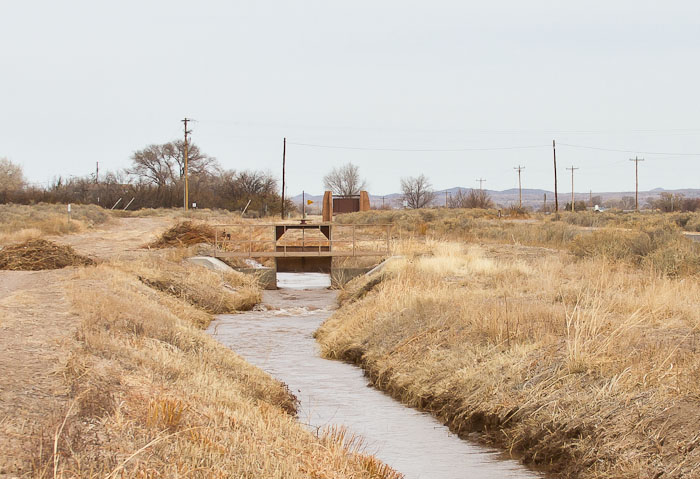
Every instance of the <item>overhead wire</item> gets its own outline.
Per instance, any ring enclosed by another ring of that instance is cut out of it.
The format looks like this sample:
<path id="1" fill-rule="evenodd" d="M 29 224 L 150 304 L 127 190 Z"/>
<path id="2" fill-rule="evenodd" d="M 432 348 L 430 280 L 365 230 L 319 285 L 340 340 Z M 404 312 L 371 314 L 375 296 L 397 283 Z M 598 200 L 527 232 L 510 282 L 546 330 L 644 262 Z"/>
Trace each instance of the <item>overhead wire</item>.
<path id="1" fill-rule="evenodd" d="M 471 147 L 449 148 L 419 148 L 373 147 L 338 145 L 319 144 L 288 141 L 287 144 L 305 147 L 331 149 L 367 151 L 408 152 L 456 152 L 479 151 L 523 150 L 527 149 L 550 148 L 552 145 L 535 145 L 492 147 Z M 689 157 L 700 156 L 700 153 L 686 152 L 657 152 L 629 149 L 621 149 L 572 144 L 568 143 L 557 143 L 557 146 L 563 146 L 573 148 L 622 153 L 656 155 L 671 157 Z"/>
<path id="2" fill-rule="evenodd" d="M 476 151 L 516 150 L 521 149 L 527 149 L 546 148 L 550 145 L 534 145 L 520 146 L 498 147 L 481 147 L 459 148 L 391 148 L 366 147 L 359 147 L 332 145 L 326 145 L 306 143 L 288 141 L 287 144 L 292 145 L 319 148 L 350 150 L 371 151 L 407 152 L 453 152 Z"/>

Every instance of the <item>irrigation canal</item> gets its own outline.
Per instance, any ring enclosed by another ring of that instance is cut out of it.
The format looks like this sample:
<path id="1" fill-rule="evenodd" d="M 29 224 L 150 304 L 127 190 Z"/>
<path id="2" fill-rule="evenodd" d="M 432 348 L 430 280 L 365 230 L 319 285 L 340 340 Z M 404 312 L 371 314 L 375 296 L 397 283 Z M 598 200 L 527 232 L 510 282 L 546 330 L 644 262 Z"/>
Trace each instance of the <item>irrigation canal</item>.
<path id="1" fill-rule="evenodd" d="M 319 355 L 319 347 L 311 335 L 333 311 L 336 293 L 328 289 L 329 275 L 309 273 L 295 274 L 281 272 L 278 276 L 279 291 L 265 291 L 263 299 L 264 310 L 234 315 L 220 315 L 209 328 L 209 333 L 253 364 L 265 370 L 286 384 L 300 401 L 299 419 L 313 430 L 329 425 L 345 426 L 351 432 L 364 438 L 366 450 L 405 475 L 406 479 L 523 478 L 539 477 L 512 460 L 504 459 L 499 453 L 460 439 L 429 415 L 404 406 L 378 390 L 370 387 L 360 368 L 342 362 L 323 359 Z"/>

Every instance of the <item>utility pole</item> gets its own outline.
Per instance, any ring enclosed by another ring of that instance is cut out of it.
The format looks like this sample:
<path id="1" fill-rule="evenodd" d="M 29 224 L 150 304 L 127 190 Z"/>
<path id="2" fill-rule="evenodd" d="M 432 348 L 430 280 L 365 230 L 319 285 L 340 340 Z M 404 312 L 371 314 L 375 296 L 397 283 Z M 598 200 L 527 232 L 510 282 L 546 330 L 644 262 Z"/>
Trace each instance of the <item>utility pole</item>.
<path id="1" fill-rule="evenodd" d="M 384 209 L 385 203 L 385 196 L 382 196 L 382 210 Z"/>
<path id="2" fill-rule="evenodd" d="M 484 189 L 483 188 L 483 182 L 487 181 L 486 180 L 481 178 L 476 180 L 477 181 L 478 181 L 480 185 L 480 190 Z"/>
<path id="3" fill-rule="evenodd" d="M 558 197 L 557 178 L 557 174 L 556 153 L 556 149 L 555 140 L 553 140 L 553 148 L 554 170 L 554 183 L 555 205 L 555 213 L 559 214 L 558 213 Z"/>
<path id="4" fill-rule="evenodd" d="M 448 205 L 448 193 L 449 192 L 445 191 L 445 206 L 447 209 Z"/>
<path id="5" fill-rule="evenodd" d="M 638 211 L 638 164 L 640 161 L 644 161 L 644 159 L 641 159 L 637 157 L 634 158 L 636 159 L 631 159 L 629 160 L 635 162 L 635 211 Z"/>
<path id="6" fill-rule="evenodd" d="M 185 117 L 182 121 L 184 124 L 184 210 L 187 211 L 189 206 L 189 200 L 188 195 L 189 191 L 188 186 L 188 135 L 192 132 L 187 128 L 188 122 L 192 120 Z"/>
<path id="7" fill-rule="evenodd" d="M 95 182 L 96 184 L 99 183 L 99 162 L 96 162 L 96 167 Z"/>
<path id="8" fill-rule="evenodd" d="M 285 177 L 286 155 L 286 136 L 283 140 L 283 157 L 282 180 L 282 193 L 281 197 L 282 201 L 281 210 L 281 218 L 284 219 L 285 217 Z"/>
<path id="9" fill-rule="evenodd" d="M 574 171 L 580 168 L 572 166 L 571 168 L 566 168 L 567 170 L 571 170 L 572 181 L 571 202 L 571 211 L 573 212 L 575 211 L 574 190 Z"/>
<path id="10" fill-rule="evenodd" d="M 518 171 L 518 176 L 519 196 L 519 208 L 522 208 L 522 199 L 521 178 L 521 171 L 526 168 L 519 165 L 518 167 L 514 167 L 514 169 Z"/>

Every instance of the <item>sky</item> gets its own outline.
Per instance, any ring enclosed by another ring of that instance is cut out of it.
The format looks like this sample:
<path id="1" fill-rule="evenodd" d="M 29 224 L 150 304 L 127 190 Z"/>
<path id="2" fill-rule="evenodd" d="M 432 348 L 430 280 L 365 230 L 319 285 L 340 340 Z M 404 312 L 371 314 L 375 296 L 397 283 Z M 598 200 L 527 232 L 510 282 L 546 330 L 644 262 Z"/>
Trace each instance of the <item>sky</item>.
<path id="1" fill-rule="evenodd" d="M 557 141 L 560 192 L 570 191 L 570 172 L 563 168 L 574 166 L 576 191 L 634 191 L 634 156 L 646 159 L 639 166 L 639 189 L 700 188 L 700 1 L 593 0 L 585 2 L 529 0 L 457 1 L 366 0 L 228 1 L 0 1 L 0 156 L 22 165 L 27 179 L 42 185 L 59 176 L 90 175 L 99 161 L 101 172 L 129 167 L 131 153 L 148 145 L 182 138 L 182 118 L 192 118 L 192 141 L 228 169 L 266 170 L 281 179 L 282 141 L 287 138 L 287 193 L 323 192 L 322 177 L 336 165 L 356 163 L 374 195 L 400 191 L 400 177 L 426 174 L 435 189 L 478 186 L 477 178 L 485 179 L 484 188 L 499 190 L 517 187 L 517 166 L 522 166 L 523 187 L 553 190 L 552 139 Z"/>

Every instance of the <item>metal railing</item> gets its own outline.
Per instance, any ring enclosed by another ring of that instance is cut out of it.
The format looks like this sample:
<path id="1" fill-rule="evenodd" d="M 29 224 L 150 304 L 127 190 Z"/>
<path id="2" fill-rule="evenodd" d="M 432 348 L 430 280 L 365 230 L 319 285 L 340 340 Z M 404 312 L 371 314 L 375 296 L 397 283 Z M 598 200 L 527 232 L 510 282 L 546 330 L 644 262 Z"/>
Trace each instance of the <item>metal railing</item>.
<path id="1" fill-rule="evenodd" d="M 216 257 L 246 257 L 253 258 L 276 257 L 341 256 L 349 257 L 368 256 L 389 256 L 391 249 L 391 224 L 339 224 L 333 223 L 299 224 L 286 223 L 274 224 L 227 224 L 215 225 L 215 239 Z"/>

